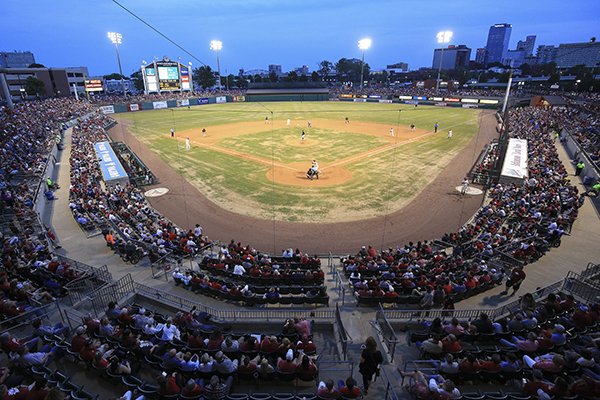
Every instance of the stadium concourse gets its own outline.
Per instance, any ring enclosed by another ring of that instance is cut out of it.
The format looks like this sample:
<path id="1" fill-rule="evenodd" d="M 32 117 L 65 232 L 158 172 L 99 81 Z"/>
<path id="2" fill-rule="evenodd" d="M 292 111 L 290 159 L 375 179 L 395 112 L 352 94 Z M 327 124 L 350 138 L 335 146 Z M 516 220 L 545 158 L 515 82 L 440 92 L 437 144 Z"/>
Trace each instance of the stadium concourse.
<path id="1" fill-rule="evenodd" d="M 133 281 L 178 297 L 186 300 L 186 305 L 195 303 L 200 307 L 209 307 L 217 311 L 240 310 L 236 305 L 205 296 L 200 296 L 182 287 L 174 287 L 171 270 L 159 279 L 153 277 L 154 270 L 148 267 L 148 261 L 142 262 L 138 265 L 124 262 L 122 258 L 106 245 L 105 239 L 100 235 L 94 235 L 81 229 L 82 222 L 73 218 L 70 204 L 73 200 L 69 195 L 69 188 L 73 182 L 71 178 L 73 173 L 71 159 L 73 148 L 73 129 L 66 129 L 54 172 L 50 178 L 53 188 L 54 200 L 48 200 L 47 205 L 50 211 L 43 222 L 54 229 L 55 240 L 62 247 L 55 249 L 55 253 L 97 267 L 105 265 L 116 281 L 130 277 Z M 596 209 L 590 201 L 585 201 L 579 212 L 579 216 L 571 228 L 569 236 L 563 237 L 560 248 L 551 250 L 546 256 L 526 266 L 527 277 L 521 286 L 518 296 L 563 279 L 568 271 L 581 272 L 589 262 L 597 263 L 600 258 L 600 224 Z M 39 376 L 44 376 L 64 389 L 68 382 L 78 382 L 72 390 L 73 394 L 79 394 L 77 385 L 84 384 L 88 392 L 100 395 L 100 399 L 121 395 L 128 386 L 152 392 L 152 384 L 160 383 L 160 377 L 156 382 L 152 375 L 156 375 L 161 368 L 167 370 L 170 374 L 173 369 L 163 364 L 167 358 L 157 359 L 148 354 L 135 353 L 139 357 L 146 357 L 148 364 L 157 363 L 151 374 L 146 371 L 148 365 L 133 365 L 119 369 L 118 373 L 140 377 L 151 385 L 145 386 L 131 378 L 130 386 L 125 385 L 126 379 L 116 380 L 111 375 L 106 376 L 92 360 L 63 357 L 58 361 L 50 360 L 48 366 L 67 372 L 64 379 L 51 371 L 46 371 L 37 366 L 31 370 Z M 370 322 L 376 319 L 376 312 L 368 308 L 356 308 L 353 301 L 344 297 L 344 290 L 339 291 L 336 280 L 339 274 L 332 275 L 326 267 L 328 260 L 323 258 L 321 265 L 325 273 L 324 282 L 330 299 L 329 305 L 339 304 L 341 310 L 340 315 L 348 335 L 353 339 L 347 350 L 347 360 L 355 363 L 354 377 L 362 387 L 360 376 L 356 370 L 361 350 L 360 346 L 370 336 L 377 336 L 378 332 Z M 140 313 L 139 305 L 121 303 L 117 309 L 109 307 L 106 313 L 107 321 L 100 324 L 104 327 L 111 326 L 119 326 L 119 335 L 102 327 L 96 332 L 93 321 L 87 321 L 85 329 L 74 335 L 85 335 L 86 330 L 90 337 L 96 337 L 103 349 L 114 346 L 113 355 L 122 359 L 127 358 L 127 351 L 119 352 L 128 346 L 123 343 L 115 347 L 116 337 L 131 329 L 146 335 L 145 327 L 136 327 L 135 319 L 131 321 L 125 317 Z M 312 349 L 304 336 L 305 331 L 301 320 L 289 330 L 284 327 L 284 337 L 294 337 L 305 350 L 305 354 L 321 354 L 320 361 L 334 362 L 336 358 L 342 358 L 335 343 L 337 339 L 319 323 L 319 313 L 329 307 L 318 307 L 306 312 L 305 317 L 315 319 L 313 335 L 316 350 Z M 396 350 L 397 354 L 392 363 L 393 354 L 387 354 L 388 360 L 384 363 L 381 377 L 370 389 L 367 398 L 382 399 L 390 394 L 384 383 L 389 382 L 396 393 L 403 397 L 409 395 L 401 389 L 401 377 L 397 370 L 408 371 L 403 367 L 409 360 L 417 358 L 414 352 L 414 347 L 403 346 L 411 343 L 403 340 Z M 159 301 L 143 305 L 148 312 L 154 312 L 154 318 L 164 335 L 170 324 L 165 319 L 171 316 L 174 323 L 182 329 L 187 328 L 191 331 L 199 328 L 208 344 L 215 339 L 213 322 L 202 319 L 202 315 L 188 315 L 192 320 L 181 321 L 181 316 L 174 313 L 172 307 L 161 306 Z M 494 309 L 515 300 L 515 297 L 501 295 L 502 285 L 471 297 L 456 304 L 456 309 Z M 55 340 L 46 333 L 39 336 L 46 344 L 41 351 L 53 349 L 50 354 L 54 357 L 60 353 L 59 349 L 77 354 L 73 347 L 76 342 L 69 340 L 62 340 L 63 331 L 55 330 L 51 332 L 59 337 Z M 301 392 L 309 394 L 317 392 L 315 382 L 279 383 L 273 386 L 277 391 L 294 393 Z M 168 350 L 170 346 L 185 353 L 187 349 L 192 348 L 191 341 L 184 347 L 180 342 L 150 335 L 155 344 L 163 351 Z M 573 177 L 570 169 L 572 162 L 557 142 L 558 156 L 569 171 L 569 181 L 582 192 L 585 190 L 578 177 Z M 572 314 L 574 305 L 560 309 L 564 312 L 558 321 L 570 329 L 577 330 L 588 326 L 578 326 Z M 326 362 L 319 365 L 322 371 L 318 379 L 342 379 L 349 374 L 340 367 L 337 371 L 327 371 Z M 273 332 L 272 324 L 255 321 L 249 333 Z M 270 387 L 237 384 L 233 385 L 241 388 L 246 392 L 271 392 Z M 1 342 L 7 356 L 3 356 L 2 365 L 9 365 L 8 355 L 12 356 L 12 350 L 7 343 L 12 343 L 7 335 Z M 284 315 L 287 311 L 292 317 L 294 308 L 265 306 L 264 310 L 280 311 L 277 315 Z M 217 389 L 215 385 L 205 388 L 206 398 L 219 398 Z M 105 308 L 106 304 L 87 304 L 89 311 L 96 311 L 96 308 Z M 580 348 L 581 344 L 572 334 L 568 340 L 572 340 L 573 348 Z M 268 355 L 262 348 L 250 350 L 249 354 Z M 11 361 L 11 368 L 16 368 L 12 363 L 17 361 L 31 359 L 16 355 Z M 201 265 L 189 260 L 189 267 L 199 272 Z M 332 271 L 341 273 L 341 266 L 336 258 Z M 226 321 L 234 325 L 234 332 L 238 332 L 243 324 Z M 254 342 L 251 338 L 242 337 L 239 343 Z M 62 302 L 62 306 L 67 309 L 65 314 L 69 315 L 70 304 Z M 240 354 L 230 349 L 223 352 L 232 356 Z M 103 379 L 112 379 L 113 385 L 102 384 Z M 81 164 L 74 164 L 79 172 L 90 172 L 81 168 Z M 166 383 L 158 390 L 166 390 L 169 386 L 169 377 Z M 282 318 L 274 322 L 280 328 L 284 322 Z M 81 322 L 74 319 L 72 328 L 76 328 Z M 417 317 L 427 319 L 427 313 L 419 313 Z M 220 325 L 215 322 L 216 326 L 232 329 L 228 324 Z M 291 346 L 283 340 L 277 346 Z M 222 356 L 213 351 L 213 356 L 219 360 Z M 80 370 L 82 365 L 88 365 L 87 371 Z M 285 360 L 288 352 L 279 353 Z M 485 352 L 481 351 L 478 357 L 485 357 Z M 230 375 L 226 372 L 221 372 L 224 378 Z M 82 315 L 73 310 L 72 316 Z M 161 398 L 175 398 L 162 394 Z M 9 244 L 7 239 L 6 246 L 14 246 L 14 242 Z M 416 321 L 406 321 L 407 326 Z M 23 343 L 17 343 L 18 348 L 23 347 Z M 60 292 L 51 294 L 59 297 Z M 188 265 L 181 265 L 182 271 Z M 125 311 L 120 311 L 119 307 L 124 307 Z M 226 363 L 218 360 L 219 365 Z M 78 147 L 77 151 L 81 153 L 82 149 Z M 302 242 L 296 245 L 302 248 Z M 183 312 L 190 311 L 184 307 Z M 132 351 L 138 350 L 134 345 Z M 532 361 L 533 369 L 537 368 Z M 18 147 L 22 152 L 24 147 Z M 18 238 L 19 234 L 12 233 Z M 44 323 L 56 322 L 52 320 Z"/>

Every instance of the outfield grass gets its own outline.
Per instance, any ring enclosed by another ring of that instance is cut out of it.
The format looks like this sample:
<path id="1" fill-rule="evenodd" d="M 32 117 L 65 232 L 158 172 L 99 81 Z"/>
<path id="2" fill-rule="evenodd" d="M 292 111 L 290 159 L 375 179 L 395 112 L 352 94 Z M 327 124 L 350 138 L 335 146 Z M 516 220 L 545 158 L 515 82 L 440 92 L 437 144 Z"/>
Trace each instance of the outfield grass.
<path id="1" fill-rule="evenodd" d="M 417 107 L 394 104 L 318 102 L 284 102 L 280 103 L 237 103 L 197 106 L 190 109 L 159 110 L 117 115 L 130 124 L 131 132 L 182 174 L 210 199 L 225 208 L 236 212 L 261 218 L 308 222 L 356 220 L 385 214 L 400 209 L 412 199 L 445 168 L 454 156 L 463 149 L 477 132 L 479 110 L 457 108 Z M 307 147 L 291 146 L 291 141 L 297 141 L 304 122 L 313 119 L 342 121 L 347 116 L 351 123 L 361 121 L 386 124 L 397 129 L 413 124 L 421 129 L 432 130 L 436 121 L 440 126 L 440 133 L 349 163 L 344 167 L 352 173 L 352 179 L 335 186 L 323 187 L 298 187 L 276 184 L 267 178 L 269 166 L 251 159 L 229 155 L 211 148 L 195 147 L 185 153 L 167 134 L 174 125 L 177 131 L 206 127 L 210 133 L 212 127 L 231 123 L 264 121 L 265 116 L 272 116 L 275 121 L 284 121 L 288 118 L 302 123 L 302 127 L 283 128 L 266 126 L 265 131 L 250 133 L 235 137 L 222 137 L 215 146 L 279 163 L 308 163 L 314 158 L 325 164 L 383 146 L 389 142 L 388 138 L 343 131 L 343 126 L 338 130 L 314 128 L 307 131 Z M 446 136 L 447 129 L 453 129 L 454 136 L 450 141 Z"/>

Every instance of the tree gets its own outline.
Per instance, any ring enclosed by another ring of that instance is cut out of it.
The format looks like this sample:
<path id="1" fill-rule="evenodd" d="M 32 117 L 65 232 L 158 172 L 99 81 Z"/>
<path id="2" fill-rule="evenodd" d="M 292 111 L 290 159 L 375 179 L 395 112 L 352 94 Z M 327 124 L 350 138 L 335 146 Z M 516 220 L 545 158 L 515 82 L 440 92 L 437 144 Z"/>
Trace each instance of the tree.
<path id="1" fill-rule="evenodd" d="M 135 88 L 139 91 L 143 91 L 144 89 L 144 85 L 143 78 L 141 70 L 133 73 L 129 76 L 134 84 Z"/>
<path id="2" fill-rule="evenodd" d="M 24 87 L 25 90 L 28 95 L 44 95 L 46 91 L 45 92 L 45 87 L 44 82 L 32 76 L 31 76 L 26 79 Z"/>
<path id="3" fill-rule="evenodd" d="M 342 58 L 336 63 L 335 67 L 338 75 L 338 80 L 342 81 L 346 81 L 357 82 L 360 80 L 362 65 L 361 60 L 355 59 L 350 59 Z M 369 81 L 370 71 L 370 67 L 366 62 L 364 65 L 364 79 Z"/>
<path id="4" fill-rule="evenodd" d="M 294 71 L 290 71 L 287 76 L 286 81 L 291 82 L 299 81 L 298 80 L 298 74 Z"/>
<path id="5" fill-rule="evenodd" d="M 263 82 L 263 80 L 260 74 L 255 74 L 254 77 L 254 81 L 255 83 L 259 83 Z"/>
<path id="6" fill-rule="evenodd" d="M 45 65 L 37 63 L 33 63 L 29 65 L 28 68 L 46 68 Z"/>
<path id="7" fill-rule="evenodd" d="M 216 80 L 212 70 L 210 66 L 202 66 L 193 70 L 193 79 L 195 84 L 202 87 L 204 89 L 212 87 L 216 84 Z"/>
<path id="8" fill-rule="evenodd" d="M 275 71 L 271 71 L 269 74 L 269 80 L 272 82 L 277 82 L 279 78 L 278 77 L 277 73 Z"/>
<path id="9" fill-rule="evenodd" d="M 329 75 L 332 71 L 334 67 L 333 63 L 327 60 L 323 60 L 318 64 L 319 68 L 319 71 L 322 77 L 325 77 Z"/>
<path id="10" fill-rule="evenodd" d="M 233 85 L 235 80 L 235 76 L 232 74 L 228 74 L 226 78 L 226 87 L 229 88 L 231 84 L 232 85 Z"/>
<path id="11" fill-rule="evenodd" d="M 248 87 L 248 82 L 243 76 L 239 76 L 235 78 L 234 85 L 241 89 L 244 89 Z"/>
<path id="12" fill-rule="evenodd" d="M 113 74 L 105 75 L 102 77 L 106 80 L 121 80 L 122 78 L 125 79 L 125 76 L 123 76 L 118 73 L 111 73 Z"/>
<path id="13" fill-rule="evenodd" d="M 313 71 L 311 75 L 311 79 L 313 82 L 317 82 L 320 81 L 320 77 L 318 73 L 315 71 Z"/>

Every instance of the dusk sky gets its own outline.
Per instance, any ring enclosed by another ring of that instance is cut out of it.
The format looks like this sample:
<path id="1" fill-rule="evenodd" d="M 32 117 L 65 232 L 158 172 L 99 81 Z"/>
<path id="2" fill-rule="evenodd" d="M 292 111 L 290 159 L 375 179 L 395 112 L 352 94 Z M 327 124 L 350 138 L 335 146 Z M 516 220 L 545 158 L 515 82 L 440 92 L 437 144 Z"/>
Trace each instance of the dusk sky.
<path id="1" fill-rule="evenodd" d="M 517 41 L 531 34 L 537 35 L 536 45 L 587 41 L 595 35 L 600 40 L 600 0 L 495 1 L 449 0 L 223 0 L 219 1 L 191 0 L 119 0 L 127 7 L 207 64 L 216 70 L 216 56 L 209 48 L 210 39 L 220 39 L 224 44 L 220 54 L 221 72 L 237 74 L 239 69 L 267 69 L 268 64 L 281 64 L 284 71 L 306 64 L 313 71 L 322 59 L 335 62 L 341 58 L 361 58 L 356 42 L 363 37 L 371 37 L 373 44 L 364 57 L 374 70 L 384 68 L 388 64 L 404 61 L 413 69 L 431 65 L 437 31 L 450 30 L 455 32 L 451 44 L 464 44 L 472 48 L 472 59 L 476 48 L 485 46 L 489 26 L 495 23 L 511 23 L 513 27 L 509 48 L 515 48 Z M 123 35 L 123 43 L 120 48 L 123 71 L 128 75 L 138 69 L 142 61 L 165 56 L 184 62 L 192 61 L 195 68 L 200 64 L 109 0 L 1 0 L 0 51 L 28 50 L 33 52 L 37 62 L 53 67 L 87 66 L 91 75 L 101 75 L 118 71 L 114 47 L 106 37 L 107 31 L 117 31 Z"/>

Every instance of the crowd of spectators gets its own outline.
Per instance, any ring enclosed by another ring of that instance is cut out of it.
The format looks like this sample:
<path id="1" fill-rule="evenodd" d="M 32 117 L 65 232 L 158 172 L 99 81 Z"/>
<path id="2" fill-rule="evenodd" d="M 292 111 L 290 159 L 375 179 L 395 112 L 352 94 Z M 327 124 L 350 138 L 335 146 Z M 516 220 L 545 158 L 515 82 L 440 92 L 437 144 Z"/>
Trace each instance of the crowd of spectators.
<path id="1" fill-rule="evenodd" d="M 472 321 L 460 321 L 455 318 L 445 323 L 438 318 L 424 325 L 423 330 L 412 332 L 411 341 L 416 344 L 420 352 L 419 361 L 413 365 L 432 365 L 433 369 L 409 368 L 401 373 L 403 377 L 413 378 L 406 388 L 417 398 L 424 399 L 437 393 L 451 399 L 460 398 L 461 394 L 457 386 L 469 383 L 492 383 L 520 388 L 525 395 L 540 399 L 564 399 L 579 396 L 586 399 L 597 398 L 600 394 L 600 309 L 598 304 L 586 304 L 577 302 L 572 295 L 551 293 L 544 300 L 536 302 L 530 292 L 522 297 L 519 311 L 494 322 L 484 313 Z"/>
<path id="2" fill-rule="evenodd" d="M 440 239 L 452 247 L 452 254 L 447 254 L 445 249 L 435 250 L 429 242 L 410 244 L 395 251 L 391 249 L 380 254 L 372 247 L 362 249 L 356 256 L 344 261 L 344 267 L 359 299 L 366 297 L 397 297 L 399 287 L 402 294 L 414 294 L 422 297 L 421 307 L 428 308 L 434 305 L 441 306 L 450 298 L 450 308 L 457 295 L 461 298 L 484 284 L 489 288 L 500 282 L 506 272 L 500 267 L 488 267 L 486 261 L 493 261 L 503 254 L 509 255 L 521 263 L 534 262 L 553 246 L 560 243 L 560 237 L 568 230 L 578 214 L 578 190 L 565 179 L 569 175 L 556 154 L 554 131 L 565 122 L 566 116 L 547 109 L 531 108 L 521 108 L 510 111 L 510 136 L 528 140 L 529 177 L 521 184 L 497 185 L 488 191 L 489 202 L 478 210 L 473 219 L 462 227 L 459 232 L 446 234 Z M 370 279 L 364 279 L 367 272 Z"/>

